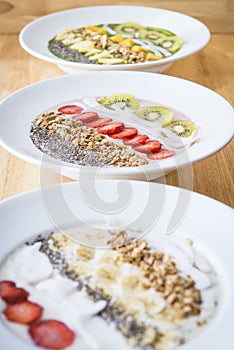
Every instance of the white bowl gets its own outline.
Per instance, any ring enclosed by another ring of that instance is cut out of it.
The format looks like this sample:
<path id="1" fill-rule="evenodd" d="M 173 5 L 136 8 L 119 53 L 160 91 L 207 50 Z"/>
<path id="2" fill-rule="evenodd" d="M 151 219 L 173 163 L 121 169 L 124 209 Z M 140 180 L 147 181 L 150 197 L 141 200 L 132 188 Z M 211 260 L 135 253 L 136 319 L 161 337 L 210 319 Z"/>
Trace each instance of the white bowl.
<path id="1" fill-rule="evenodd" d="M 216 152 L 226 145 L 233 136 L 234 124 L 234 111 L 230 104 L 216 93 L 204 87 L 188 81 L 169 76 L 158 74 L 135 72 L 95 72 L 79 75 L 68 75 L 39 82 L 26 87 L 12 94 L 0 104 L 0 141 L 1 145 L 18 157 L 31 163 L 47 167 L 51 167 L 56 171 L 74 179 L 81 179 L 88 176 L 99 178 L 123 178 L 143 180 L 150 180 L 155 179 L 174 169 L 179 168 L 205 158 Z M 200 125 L 201 133 L 200 141 L 172 157 L 159 161 L 153 161 L 147 165 L 135 167 L 96 167 L 80 166 L 46 157 L 32 142 L 29 136 L 31 122 L 36 116 L 55 105 L 83 97 L 104 96 L 116 92 L 128 92 L 139 98 L 155 101 L 163 105 L 172 107 L 188 115 Z"/>
<path id="2" fill-rule="evenodd" d="M 174 230 L 176 225 L 180 224 L 170 237 L 177 240 L 181 238 L 190 237 L 194 242 L 195 247 L 210 261 L 218 275 L 218 281 L 222 286 L 219 298 L 219 306 L 215 316 L 203 329 L 196 338 L 183 345 L 180 349 L 187 350 L 207 349 L 220 350 L 220 343 L 223 350 L 229 350 L 233 349 L 234 299 L 234 271 L 233 267 L 234 261 L 233 210 L 223 204 L 204 196 L 174 187 L 156 184 L 132 181 L 95 181 L 97 182 L 70 183 L 58 185 L 27 193 L 11 198 L 0 203 L 0 225 L 1 237 L 0 254 L 1 262 L 14 249 L 19 245 L 33 238 L 37 235 L 52 230 L 57 230 L 59 225 L 67 225 L 73 216 L 83 220 L 95 219 L 103 215 L 94 205 L 94 198 L 98 194 L 100 201 L 113 205 L 122 197 L 122 203 L 121 210 L 116 214 L 120 219 L 128 214 L 129 221 L 134 220 L 136 211 L 139 214 L 143 213 L 142 218 L 148 213 L 154 216 L 155 222 L 155 231 L 159 227 L 166 232 L 171 219 L 184 199 L 191 199 L 187 203 L 185 217 L 177 216 L 177 222 L 174 222 Z M 0 322 L 0 348 L 6 350 L 31 350 L 37 348 L 19 338 Z M 130 198 L 126 194 L 126 188 L 132 200 L 124 207 L 125 200 Z M 84 193 L 91 193 L 89 201 L 84 197 Z M 119 349 L 118 344 L 114 343 L 112 349 Z M 139 204 L 138 198 L 144 198 Z M 103 347 L 103 350 L 109 350 L 110 348 Z M 157 241 L 157 232 L 155 238 L 155 245 Z"/>
<path id="3" fill-rule="evenodd" d="M 210 33 L 207 27 L 199 21 L 186 15 L 171 11 L 149 7 L 127 6 L 94 6 L 68 10 L 48 15 L 38 19 L 28 24 L 20 33 L 20 42 L 22 46 L 27 52 L 36 57 L 43 60 L 54 63 L 67 73 L 78 73 L 88 71 L 101 70 L 131 70 L 155 72 L 161 72 L 170 67 L 173 62 L 193 54 L 203 48 L 208 42 L 210 38 Z M 162 60 L 151 62 L 129 65 L 124 64 L 114 65 L 106 65 L 86 64 L 71 62 L 55 57 L 48 49 L 48 41 L 52 38 L 64 27 L 71 29 L 88 25 L 93 25 L 103 23 L 122 23 L 128 21 L 133 21 L 145 26 L 152 26 L 167 29 L 184 39 L 184 46 L 175 54 Z"/>

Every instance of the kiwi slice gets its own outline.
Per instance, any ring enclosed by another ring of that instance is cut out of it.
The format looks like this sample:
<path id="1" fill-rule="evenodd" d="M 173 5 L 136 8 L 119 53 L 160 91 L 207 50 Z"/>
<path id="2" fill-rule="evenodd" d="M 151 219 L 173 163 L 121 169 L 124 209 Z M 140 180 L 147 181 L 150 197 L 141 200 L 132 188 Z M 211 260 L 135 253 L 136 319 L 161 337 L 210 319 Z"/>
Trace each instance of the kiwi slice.
<path id="1" fill-rule="evenodd" d="M 110 95 L 106 96 L 100 100 L 98 102 L 105 107 L 109 109 L 115 110 L 115 106 L 123 110 L 127 108 L 134 110 L 137 110 L 139 107 L 139 103 L 135 97 L 134 95 L 123 93 L 117 93 Z"/>
<path id="2" fill-rule="evenodd" d="M 182 39 L 176 36 L 172 36 L 170 37 L 165 37 L 162 43 L 160 43 L 160 46 L 172 53 L 174 53 L 178 51 L 182 46 L 184 42 L 183 41 Z"/>
<path id="3" fill-rule="evenodd" d="M 134 35 L 144 28 L 140 25 L 134 22 L 126 22 L 121 24 L 120 24 L 115 27 L 115 31 L 118 33 L 133 35 Z"/>
<path id="4" fill-rule="evenodd" d="M 164 127 L 172 132 L 178 136 L 183 137 L 189 137 L 197 130 L 197 126 L 192 122 L 187 120 L 179 120 L 177 121 L 171 122 L 171 123 L 165 126 Z"/>
<path id="5" fill-rule="evenodd" d="M 170 31 L 165 29 L 153 27 L 148 26 L 144 27 L 146 29 L 144 30 L 150 31 L 154 31 L 165 35 L 166 36 L 177 36 L 174 33 Z"/>
<path id="6" fill-rule="evenodd" d="M 141 118 L 149 121 L 159 123 L 163 125 L 161 126 L 164 126 L 172 122 L 174 113 L 169 109 L 165 107 L 159 106 L 147 106 L 145 107 L 140 108 L 135 112 L 137 116 Z"/>
<path id="7" fill-rule="evenodd" d="M 152 41 L 155 45 L 158 45 L 162 43 L 166 38 L 166 36 L 165 35 L 160 33 L 156 31 L 149 31 L 143 30 L 139 32 L 139 35 L 140 39 L 148 40 Z"/>

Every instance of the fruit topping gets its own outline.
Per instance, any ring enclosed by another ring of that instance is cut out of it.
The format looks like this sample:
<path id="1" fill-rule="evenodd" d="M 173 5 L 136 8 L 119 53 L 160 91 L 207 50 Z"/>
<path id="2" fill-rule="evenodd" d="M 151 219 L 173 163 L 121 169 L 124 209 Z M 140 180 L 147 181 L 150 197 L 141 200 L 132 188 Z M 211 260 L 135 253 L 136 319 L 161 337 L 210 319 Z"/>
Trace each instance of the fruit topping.
<path id="1" fill-rule="evenodd" d="M 52 349 L 54 350 L 59 349 L 63 349 L 71 345 L 74 341 L 75 337 L 75 333 L 70 329 L 62 322 L 55 320 L 45 320 L 31 326 L 29 330 L 29 334 L 36 345 L 46 349 Z"/>
<path id="2" fill-rule="evenodd" d="M 148 154 L 148 158 L 151 160 L 162 160 L 162 159 L 170 157 L 175 155 L 175 152 L 173 151 L 162 149 L 161 150 L 155 153 Z"/>
<path id="3" fill-rule="evenodd" d="M 135 113 L 137 116 L 141 118 L 149 121 L 158 123 L 162 124 L 162 126 L 169 124 L 173 119 L 173 112 L 169 109 L 165 107 L 159 106 L 146 106 L 148 107 L 143 107 L 138 109 Z"/>
<path id="4" fill-rule="evenodd" d="M 92 127 L 93 128 L 97 128 L 107 125 L 112 122 L 112 119 L 110 118 L 101 118 L 97 120 L 86 124 L 86 126 Z"/>
<path id="5" fill-rule="evenodd" d="M 109 135 L 116 134 L 124 130 L 124 123 L 120 122 L 113 122 L 105 126 L 101 127 L 98 128 L 98 132 L 101 134 Z"/>
<path id="6" fill-rule="evenodd" d="M 153 141 L 148 141 L 143 145 L 138 146 L 134 146 L 134 149 L 139 152 L 144 153 L 153 153 L 158 152 L 161 148 L 161 144 L 160 142 L 156 140 L 151 140 Z"/>
<path id="7" fill-rule="evenodd" d="M 133 110 L 137 110 L 139 107 L 139 103 L 135 97 L 136 96 L 130 95 L 132 94 L 117 93 L 107 96 L 106 96 L 98 101 L 99 103 L 100 104 L 109 109 L 115 110 L 115 107 L 123 110 L 127 108 L 129 108 Z"/>
<path id="8" fill-rule="evenodd" d="M 73 117 L 74 120 L 79 120 L 84 123 L 87 123 L 92 122 L 98 119 L 99 117 L 97 113 L 95 112 L 86 112 L 84 113 L 83 113 L 77 116 Z"/>
<path id="9" fill-rule="evenodd" d="M 172 122 L 164 127 L 167 129 L 172 132 L 178 136 L 183 137 L 189 137 L 197 130 L 197 126 L 192 122 L 187 120 L 180 120 Z"/>
<path id="10" fill-rule="evenodd" d="M 78 114 L 82 112 L 83 108 L 79 106 L 75 105 L 65 105 L 67 106 L 63 106 L 59 108 L 58 107 L 58 111 L 64 114 L 72 115 L 74 114 Z"/>
<path id="11" fill-rule="evenodd" d="M 116 134 L 111 135 L 112 138 L 117 139 L 130 139 L 134 137 L 138 134 L 138 130 L 135 128 L 125 128 L 124 130 Z"/>
<path id="12" fill-rule="evenodd" d="M 125 145 L 130 146 L 136 146 L 145 144 L 149 139 L 150 138 L 146 135 L 143 134 L 141 135 L 142 134 L 138 135 L 133 138 L 128 140 L 129 139 L 127 139 L 123 141 Z"/>
<path id="13" fill-rule="evenodd" d="M 25 301 L 20 303 L 10 305 L 9 304 L 3 312 L 8 320 L 9 321 L 26 325 L 31 324 L 39 320 L 42 315 L 43 309 L 39 304 L 33 303 L 29 301 Z"/>
<path id="14" fill-rule="evenodd" d="M 129 34 L 133 35 L 137 33 L 144 28 L 140 25 L 134 22 L 127 22 L 125 23 L 120 24 L 116 26 L 115 26 L 114 30 L 118 33 Z"/>
<path id="15" fill-rule="evenodd" d="M 14 282 L 10 281 L 1 281 L 0 284 L 0 296 L 6 303 L 11 304 L 19 303 L 27 300 L 29 293 L 23 289 L 21 288 L 17 288 Z"/>

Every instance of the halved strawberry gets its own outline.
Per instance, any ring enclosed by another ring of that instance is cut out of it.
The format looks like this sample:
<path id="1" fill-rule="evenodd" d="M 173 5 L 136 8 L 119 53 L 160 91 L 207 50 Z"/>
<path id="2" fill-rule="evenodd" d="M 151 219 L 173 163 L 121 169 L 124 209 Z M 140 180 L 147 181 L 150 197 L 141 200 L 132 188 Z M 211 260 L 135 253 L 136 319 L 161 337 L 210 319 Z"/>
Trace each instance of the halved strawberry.
<path id="1" fill-rule="evenodd" d="M 17 288 L 14 282 L 10 281 L 1 281 L 0 284 L 0 296 L 6 303 L 11 304 L 22 302 L 27 300 L 29 293 L 25 290 L 21 288 Z"/>
<path id="2" fill-rule="evenodd" d="M 64 114 L 70 114 L 68 115 L 78 114 L 82 112 L 83 108 L 79 106 L 75 105 L 65 105 L 67 106 L 63 106 L 59 108 L 58 107 L 58 111 Z"/>
<path id="3" fill-rule="evenodd" d="M 105 126 L 98 128 L 98 132 L 102 134 L 110 135 L 115 134 L 121 132 L 124 128 L 124 123 L 120 122 L 112 122 Z"/>
<path id="4" fill-rule="evenodd" d="M 149 139 L 150 138 L 146 135 L 142 134 L 142 135 L 140 134 L 129 140 L 127 139 L 123 141 L 125 145 L 130 146 L 137 146 L 145 144 Z"/>
<path id="5" fill-rule="evenodd" d="M 111 122 L 112 122 L 112 119 L 110 118 L 101 118 L 97 120 L 86 124 L 86 126 L 88 126 L 93 128 L 97 128 L 107 125 Z"/>
<path id="6" fill-rule="evenodd" d="M 16 303 L 18 304 L 8 305 L 6 308 L 3 312 L 8 320 L 12 322 L 28 325 L 33 323 L 40 319 L 41 315 L 42 315 L 43 309 L 40 305 L 29 301 L 24 301 L 26 302 Z"/>
<path id="7" fill-rule="evenodd" d="M 160 142 L 156 140 L 151 140 L 153 141 L 147 141 L 144 145 L 136 146 L 133 147 L 136 151 L 144 153 L 153 153 L 158 152 L 161 148 L 161 144 Z"/>
<path id="8" fill-rule="evenodd" d="M 148 154 L 147 158 L 148 157 L 151 160 L 160 160 L 165 158 L 170 157 L 175 155 L 175 152 L 173 151 L 162 149 L 160 151 L 156 153 Z"/>
<path id="9" fill-rule="evenodd" d="M 75 116 L 71 119 L 75 120 L 79 120 L 84 123 L 88 123 L 96 120 L 100 118 L 99 117 L 97 113 L 95 112 L 87 112 L 83 113 L 77 116 Z"/>
<path id="10" fill-rule="evenodd" d="M 29 333 L 32 339 L 37 346 L 47 349 L 52 349 L 54 350 L 59 349 L 63 349 L 71 345 L 74 341 L 75 337 L 75 333 L 64 324 L 63 322 L 55 320 L 45 320 L 31 326 L 29 330 Z"/>
<path id="11" fill-rule="evenodd" d="M 135 128 L 125 128 L 124 130 L 118 133 L 111 135 L 112 138 L 117 139 L 129 139 L 134 137 L 138 134 L 138 130 Z"/>

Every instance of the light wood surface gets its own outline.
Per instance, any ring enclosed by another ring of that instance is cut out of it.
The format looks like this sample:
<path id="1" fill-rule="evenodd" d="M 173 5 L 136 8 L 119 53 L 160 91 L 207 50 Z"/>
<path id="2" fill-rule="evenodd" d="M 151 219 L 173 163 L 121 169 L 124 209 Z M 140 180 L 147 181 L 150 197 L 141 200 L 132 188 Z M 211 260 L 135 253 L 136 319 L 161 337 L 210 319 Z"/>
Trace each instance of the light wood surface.
<path id="1" fill-rule="evenodd" d="M 0 2 L 0 101 L 14 91 L 34 82 L 64 74 L 60 69 L 55 66 L 32 57 L 21 48 L 18 42 L 18 35 L 23 26 L 32 20 L 50 13 L 66 9 L 85 6 L 118 4 L 150 6 L 168 9 L 181 12 L 192 16 L 204 22 L 211 31 L 212 37 L 210 43 L 199 53 L 175 63 L 165 74 L 181 77 L 203 85 L 217 92 L 234 105 L 234 85 L 233 81 L 234 73 L 234 2 L 229 0 L 174 0 L 117 1 L 113 2 L 108 0 L 98 1 L 84 1 L 68 0 L 64 1 L 48 0 L 8 0 Z M 193 182 L 186 181 L 186 168 L 178 171 L 173 171 L 160 181 L 168 184 L 188 188 L 216 199 L 234 208 L 234 187 L 233 183 L 234 165 L 233 157 L 234 151 L 234 140 L 223 149 L 214 155 L 193 165 Z M 41 186 L 41 169 L 17 158 L 1 148 L 0 153 L 0 200 Z M 63 177 L 51 171 L 46 171 L 46 184 L 51 184 L 70 181 L 70 179 Z M 222 115 L 219 119 L 222 123 Z"/>

